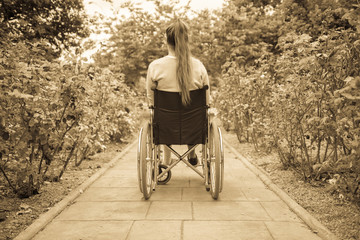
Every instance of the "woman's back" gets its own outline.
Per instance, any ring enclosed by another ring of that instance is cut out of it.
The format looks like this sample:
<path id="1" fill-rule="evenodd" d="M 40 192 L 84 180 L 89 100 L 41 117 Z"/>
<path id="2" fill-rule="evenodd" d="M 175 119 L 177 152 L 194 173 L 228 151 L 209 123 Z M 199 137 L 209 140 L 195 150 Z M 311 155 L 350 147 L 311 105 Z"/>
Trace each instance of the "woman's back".
<path id="1" fill-rule="evenodd" d="M 176 68 L 177 64 L 176 57 L 169 55 L 158 59 L 154 61 L 149 65 L 147 77 L 147 89 L 153 89 L 155 88 L 162 91 L 175 92 L 181 92 L 181 89 L 179 85 L 178 81 L 176 81 Z M 192 57 L 191 59 L 192 73 L 192 80 L 189 85 L 189 90 L 193 90 L 201 88 L 209 84 L 208 76 L 205 68 L 203 64 L 198 60 Z M 147 93 L 151 95 L 151 92 Z"/>

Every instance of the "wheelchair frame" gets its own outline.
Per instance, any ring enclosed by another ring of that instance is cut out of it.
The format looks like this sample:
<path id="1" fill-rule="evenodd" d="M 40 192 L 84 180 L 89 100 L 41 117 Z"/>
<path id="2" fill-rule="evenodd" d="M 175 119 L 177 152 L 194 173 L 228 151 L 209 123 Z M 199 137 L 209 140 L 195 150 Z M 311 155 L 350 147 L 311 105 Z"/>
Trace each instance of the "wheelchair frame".
<path id="1" fill-rule="evenodd" d="M 204 179 L 205 190 L 210 192 L 213 199 L 218 199 L 219 195 L 223 188 L 224 168 L 224 155 L 221 131 L 214 120 L 210 121 L 210 116 L 209 107 L 207 110 L 207 136 L 205 144 L 198 144 L 194 145 L 184 153 L 181 155 L 169 145 L 164 145 L 178 158 L 168 166 L 162 165 L 160 157 L 160 144 L 158 145 L 154 144 L 153 131 L 154 108 L 150 108 L 150 120 L 140 129 L 137 154 L 137 164 L 139 188 L 146 200 L 150 198 L 153 191 L 155 191 L 157 185 L 165 184 L 171 179 L 171 169 L 176 166 L 179 162 L 183 162 L 200 176 Z M 202 171 L 190 164 L 186 159 L 190 152 L 200 145 L 202 145 L 202 152 L 200 161 L 202 167 Z"/>

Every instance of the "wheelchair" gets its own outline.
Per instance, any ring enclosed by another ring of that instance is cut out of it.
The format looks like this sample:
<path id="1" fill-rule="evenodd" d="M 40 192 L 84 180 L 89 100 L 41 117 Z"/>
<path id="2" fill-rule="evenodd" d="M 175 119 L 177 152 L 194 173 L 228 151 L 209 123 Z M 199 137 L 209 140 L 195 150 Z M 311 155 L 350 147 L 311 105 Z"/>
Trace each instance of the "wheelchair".
<path id="1" fill-rule="evenodd" d="M 219 195 L 223 188 L 224 168 L 224 154 L 221 131 L 215 121 L 211 120 L 210 108 L 206 103 L 206 93 L 208 85 L 201 89 L 190 91 L 191 104 L 187 106 L 182 106 L 181 97 L 178 92 L 167 92 L 154 89 L 154 106 L 150 106 L 150 120 L 146 122 L 140 130 L 138 141 L 137 158 L 137 166 L 139 187 L 143 195 L 145 200 L 150 198 L 157 185 L 166 184 L 171 178 L 171 169 L 181 162 L 185 163 L 188 167 L 197 173 L 204 181 L 205 189 L 210 192 L 213 199 L 218 199 Z M 168 166 L 162 164 L 161 157 L 161 145 L 167 148 L 178 158 Z M 201 155 L 199 161 L 200 169 L 192 165 L 187 161 L 187 157 L 191 151 L 199 146 L 201 146 Z M 189 145 L 188 150 L 181 154 L 174 150 L 173 145 Z"/>

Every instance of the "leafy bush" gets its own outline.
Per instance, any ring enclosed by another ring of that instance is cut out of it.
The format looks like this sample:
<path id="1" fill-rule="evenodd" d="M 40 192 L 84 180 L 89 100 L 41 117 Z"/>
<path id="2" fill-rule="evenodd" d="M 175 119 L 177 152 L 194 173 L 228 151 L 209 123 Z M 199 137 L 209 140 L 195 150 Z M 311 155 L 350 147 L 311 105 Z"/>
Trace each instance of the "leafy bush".
<path id="1" fill-rule="evenodd" d="M 224 122 L 232 123 L 241 140 L 245 139 L 253 142 L 256 148 L 265 150 L 276 149 L 284 166 L 298 169 L 306 180 L 316 179 L 329 182 L 334 186 L 331 191 L 338 192 L 352 199 L 360 200 L 360 99 L 360 42 L 359 7 L 344 8 L 339 3 L 321 6 L 306 1 L 300 6 L 294 1 L 288 0 L 277 6 L 271 18 L 279 20 L 278 35 L 275 48 L 269 48 L 251 64 L 241 61 L 241 56 L 230 56 L 223 66 L 223 77 L 218 100 Z M 270 17 L 265 14 L 262 19 Z M 236 52 L 237 46 L 231 52 Z M 246 29 L 242 31 L 247 34 Z"/>
<path id="2" fill-rule="evenodd" d="M 60 179 L 70 161 L 74 159 L 77 165 L 85 158 L 94 152 L 104 150 L 104 143 L 111 138 L 120 141 L 134 130 L 136 115 L 135 107 L 136 103 L 136 94 L 130 90 L 122 80 L 121 75 L 115 75 L 105 69 L 98 69 L 90 76 L 87 69 L 76 64 L 63 65 L 59 60 L 47 61 L 46 50 L 52 47 L 45 42 L 39 42 L 35 43 L 25 42 L 9 43 L 0 49 L 1 87 L 0 96 L 1 100 L 0 123 L 0 149 L 1 153 L 0 168 L 10 187 L 21 197 L 26 197 L 38 192 L 41 185 L 44 180 L 56 181 Z"/>

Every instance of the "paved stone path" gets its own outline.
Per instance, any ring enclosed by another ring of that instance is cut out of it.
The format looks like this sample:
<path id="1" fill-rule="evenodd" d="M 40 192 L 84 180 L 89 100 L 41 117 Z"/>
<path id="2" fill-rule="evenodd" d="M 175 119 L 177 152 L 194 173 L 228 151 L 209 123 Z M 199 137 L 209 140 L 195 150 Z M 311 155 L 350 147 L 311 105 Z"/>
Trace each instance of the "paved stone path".
<path id="1" fill-rule="evenodd" d="M 275 193 L 271 191 L 225 146 L 225 183 L 223 191 L 217 201 L 213 200 L 206 190 L 200 177 L 183 163 L 179 163 L 172 171 L 172 178 L 167 185 L 159 186 L 148 201 L 144 201 L 138 186 L 136 164 L 136 146 L 134 146 L 113 167 L 108 170 L 99 178 L 79 197 L 40 232 L 33 238 L 37 240 L 59 239 L 64 240 L 96 239 L 137 240 L 148 239 L 165 240 L 208 240 L 213 239 L 230 240 L 234 239 L 239 240 L 298 240 L 315 240 L 321 239 L 306 226 Z"/>

